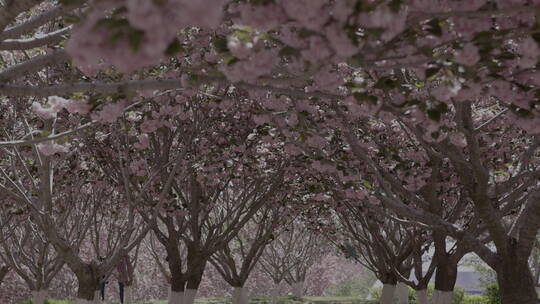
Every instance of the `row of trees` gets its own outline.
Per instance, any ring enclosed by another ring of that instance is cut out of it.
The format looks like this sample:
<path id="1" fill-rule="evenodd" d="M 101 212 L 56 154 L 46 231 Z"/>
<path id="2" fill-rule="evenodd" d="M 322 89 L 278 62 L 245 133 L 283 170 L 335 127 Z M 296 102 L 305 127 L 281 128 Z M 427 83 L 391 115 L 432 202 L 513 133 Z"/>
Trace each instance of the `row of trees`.
<path id="1" fill-rule="evenodd" d="M 234 298 L 246 299 L 240 288 L 261 249 L 246 250 L 240 269 L 231 269 L 232 249 L 227 247 L 252 220 L 258 225 L 249 232 L 259 242 L 297 217 L 376 273 L 385 286 L 382 302 L 389 301 L 398 280 L 414 287 L 424 303 L 426 283 L 435 274 L 435 303 L 448 303 L 456 279 L 457 265 L 465 253 L 474 252 L 496 272 L 503 303 L 537 303 L 536 282 L 529 265 L 540 226 L 538 105 L 539 5 L 538 0 L 412 1 L 325 0 L 295 1 L 161 1 L 7 0 L 0 6 L 0 47 L 4 69 L 0 71 L 3 133 L 0 186 L 5 203 L 33 221 L 40 234 L 78 277 L 80 303 L 92 300 L 100 278 L 151 231 L 167 253 L 171 277 L 171 298 L 192 301 L 207 262 L 215 264 L 230 284 L 239 288 Z M 96 235 L 95 253 L 106 258 L 99 263 L 83 259 L 79 244 L 89 235 Z M 423 270 L 422 256 L 434 251 L 430 266 Z M 97 231 L 95 222 L 110 229 Z M 408 280 L 412 270 L 419 280 Z"/>
<path id="2" fill-rule="evenodd" d="M 86 268 L 81 271 L 70 264 L 63 252 L 59 252 L 30 216 L 14 215 L 14 222 L 8 225 L 2 233 L 6 238 L 2 243 L 1 255 L 3 276 L 10 271 L 23 279 L 31 293 L 33 303 L 43 303 L 50 294 L 51 283 L 58 277 L 60 271 L 65 272 L 64 265 L 76 276 L 78 283 L 77 302 L 97 302 L 100 298 L 101 283 L 105 281 L 114 282 L 121 279 L 114 264 L 106 269 L 106 263 L 116 251 L 115 244 L 119 240 L 108 232 L 117 228 L 118 217 L 95 213 L 85 215 L 92 218 L 84 237 L 71 247 Z M 253 217 L 232 241 L 225 243 L 204 263 L 210 262 L 213 266 L 215 275 L 220 275 L 233 289 L 233 303 L 248 303 L 248 291 L 245 286 L 255 267 L 271 277 L 276 286 L 274 298 L 282 291 L 282 283 L 286 282 L 291 285 L 296 296 L 301 297 L 305 288 L 304 284 L 307 269 L 327 254 L 330 248 L 312 234 L 300 223 L 289 223 L 284 227 L 287 231 L 264 230 L 269 227 L 264 219 L 259 221 L 270 209 L 265 209 Z M 132 303 L 133 295 L 132 287 L 135 280 L 145 279 L 147 284 L 158 284 L 156 280 L 166 282 L 169 287 L 169 303 L 187 303 L 192 302 L 199 287 L 204 269 L 192 275 L 190 265 L 200 261 L 202 255 L 189 255 L 188 245 L 181 240 L 177 241 L 177 256 L 171 255 L 171 247 L 164 246 L 160 243 L 158 234 L 150 232 L 144 238 L 140 238 L 130 253 L 126 248 L 120 250 L 128 253 L 130 266 L 129 271 L 135 270 L 140 262 L 140 254 L 146 252 L 146 259 L 151 258 L 150 264 L 158 266 L 160 276 L 152 278 L 143 278 L 145 274 L 137 272 L 128 274 L 129 280 L 125 282 L 125 303 Z M 215 231 L 209 231 L 203 228 L 200 234 L 205 238 L 211 236 L 218 242 L 227 235 L 212 236 Z M 62 214 L 66 217 L 75 217 L 68 220 L 82 220 L 72 209 L 71 215 Z M 77 223 L 72 226 L 63 228 L 73 230 L 80 229 Z M 81 206 L 93 203 L 84 201 L 78 204 Z M 14 210 L 5 210 L 8 215 Z M 259 232 L 252 236 L 253 229 Z M 193 246 L 195 250 L 205 249 Z M 178 275 L 182 281 L 176 282 Z M 93 279 L 85 281 L 86 276 Z M 104 208 L 101 204 L 95 208 Z M 61 275 L 67 279 L 65 273 Z"/>

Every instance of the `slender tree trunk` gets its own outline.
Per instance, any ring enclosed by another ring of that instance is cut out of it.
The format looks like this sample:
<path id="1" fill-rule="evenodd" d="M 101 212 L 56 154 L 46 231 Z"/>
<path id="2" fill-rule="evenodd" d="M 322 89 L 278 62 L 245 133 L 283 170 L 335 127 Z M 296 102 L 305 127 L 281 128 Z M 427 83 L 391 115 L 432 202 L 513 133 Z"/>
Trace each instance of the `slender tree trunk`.
<path id="1" fill-rule="evenodd" d="M 80 302 L 83 303 L 93 303 L 97 302 L 95 298 L 95 293 L 96 289 L 91 285 L 87 285 L 79 283 L 79 284 L 77 292 L 77 299 L 84 300 L 88 302 Z"/>
<path id="2" fill-rule="evenodd" d="M 169 289 L 168 304 L 183 304 L 184 295 L 184 291 L 172 291 L 172 287 Z"/>
<path id="3" fill-rule="evenodd" d="M 0 285 L 1 285 L 4 278 L 5 278 L 9 271 L 9 267 L 7 266 L 1 266 L 0 269 Z"/>
<path id="4" fill-rule="evenodd" d="M 77 297 L 76 304 L 82 304 L 97 303 L 96 294 L 97 296 L 100 289 L 99 278 L 95 275 L 95 271 L 93 270 L 91 265 L 85 265 L 86 272 L 82 272 L 76 273 L 78 280 L 78 284 Z"/>
<path id="5" fill-rule="evenodd" d="M 248 304 L 249 302 L 249 297 L 247 289 L 244 287 L 233 287 L 232 302 L 232 304 Z"/>
<path id="6" fill-rule="evenodd" d="M 193 304 L 195 298 L 207 263 L 208 259 L 207 255 L 198 248 L 196 244 L 189 244 L 188 242 L 187 247 L 188 251 L 187 258 L 187 272 L 186 279 L 187 283 L 185 292 L 184 293 L 184 304 Z"/>
<path id="7" fill-rule="evenodd" d="M 34 290 L 31 292 L 32 298 L 32 303 L 35 304 L 43 304 L 47 298 L 48 293 L 47 290 Z"/>
<path id="8" fill-rule="evenodd" d="M 100 303 L 105 302 L 105 300 L 101 300 L 101 295 L 100 290 L 96 290 L 94 293 L 94 302 L 96 303 Z"/>
<path id="9" fill-rule="evenodd" d="M 433 304 L 452 304 L 453 295 L 453 291 L 446 291 L 434 290 L 433 299 Z"/>
<path id="10" fill-rule="evenodd" d="M 394 302 L 394 297 L 396 288 L 396 284 L 388 283 L 384 283 L 383 286 L 380 302 L 382 304 L 393 304 Z"/>
<path id="11" fill-rule="evenodd" d="M 416 290 L 417 300 L 418 300 L 418 304 L 429 304 L 428 293 L 427 294 L 427 289 L 419 289 L 421 290 Z"/>
<path id="12" fill-rule="evenodd" d="M 183 304 L 193 304 L 195 300 L 197 293 L 198 290 L 196 289 L 190 289 L 189 287 L 185 290 L 184 295 L 184 297 Z"/>
<path id="13" fill-rule="evenodd" d="M 520 259 L 513 256 L 513 258 L 507 258 L 502 260 L 496 268 L 497 276 L 497 280 L 500 289 L 502 302 L 504 304 L 512 304 L 516 303 L 523 304 L 536 304 L 540 303 L 538 299 L 532 274 L 529 267 L 527 259 Z"/>
<path id="14" fill-rule="evenodd" d="M 294 282 L 292 286 L 292 292 L 294 297 L 297 298 L 302 298 L 304 294 L 303 295 L 304 287 L 304 281 L 300 281 L 298 282 Z"/>
<path id="15" fill-rule="evenodd" d="M 132 304 L 134 303 L 133 298 L 133 290 L 132 285 L 128 285 L 126 284 L 124 288 L 124 304 Z"/>
<path id="16" fill-rule="evenodd" d="M 274 281 L 274 286 L 271 292 L 271 303 L 273 304 L 277 304 L 279 295 L 280 295 L 282 282 L 281 281 L 279 282 Z"/>
<path id="17" fill-rule="evenodd" d="M 178 248 L 177 244 L 175 243 L 168 252 L 168 263 L 171 274 L 170 290 L 169 291 L 168 304 L 184 304 L 184 295 L 186 284 L 186 278 L 182 272 L 181 263 L 180 253 L 177 248 Z"/>
<path id="18" fill-rule="evenodd" d="M 184 293 L 184 300 L 183 304 L 193 304 L 203 275 L 206 261 L 201 261 L 192 267 L 188 267 L 188 273 L 186 289 Z"/>
<path id="19" fill-rule="evenodd" d="M 409 303 L 408 298 L 408 286 L 405 284 L 401 282 L 398 282 L 396 286 L 395 294 L 397 301 L 398 304 L 407 304 Z"/>
<path id="20" fill-rule="evenodd" d="M 443 258 L 439 258 L 439 259 L 435 275 L 435 289 L 433 295 L 433 304 L 452 304 L 453 292 L 457 278 L 458 267 L 456 263 L 447 259 Z"/>

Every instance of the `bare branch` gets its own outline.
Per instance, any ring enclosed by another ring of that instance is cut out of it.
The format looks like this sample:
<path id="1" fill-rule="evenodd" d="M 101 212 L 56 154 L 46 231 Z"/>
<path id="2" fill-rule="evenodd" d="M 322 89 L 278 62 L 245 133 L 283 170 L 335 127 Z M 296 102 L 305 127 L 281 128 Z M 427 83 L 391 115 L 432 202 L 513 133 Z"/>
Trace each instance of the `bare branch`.
<path id="1" fill-rule="evenodd" d="M 5 82 L 13 81 L 19 77 L 35 72 L 39 71 L 45 67 L 45 66 L 58 64 L 69 60 L 69 56 L 68 56 L 66 51 L 62 49 L 55 51 L 48 54 L 34 57 L 24 62 L 10 67 L 0 72 L 0 81 Z M 29 88 L 24 86 L 15 86 L 24 90 Z M 20 95 L 21 96 L 33 96 L 31 95 L 25 94 Z M 6 84 L 1 84 L 0 87 L 1 88 Z M 40 95 L 43 96 L 51 96 L 49 95 Z M 10 95 L 8 92 L 6 95 Z"/>
<path id="2" fill-rule="evenodd" d="M 0 50 L 26 50 L 34 48 L 41 47 L 47 45 L 54 45 L 60 42 L 65 39 L 65 35 L 71 30 L 71 27 L 67 27 L 51 33 L 49 33 L 40 37 L 35 37 L 28 39 L 6 40 L 0 43 Z"/>
<path id="3" fill-rule="evenodd" d="M 50 10 L 34 17 L 21 24 L 11 27 L 7 29 L 0 34 L 0 41 L 7 39 L 11 39 L 16 38 L 33 31 L 40 26 L 43 25 L 52 20 L 67 13 L 83 6 L 86 1 L 82 1 L 81 3 L 73 5 L 67 6 L 57 6 Z"/>

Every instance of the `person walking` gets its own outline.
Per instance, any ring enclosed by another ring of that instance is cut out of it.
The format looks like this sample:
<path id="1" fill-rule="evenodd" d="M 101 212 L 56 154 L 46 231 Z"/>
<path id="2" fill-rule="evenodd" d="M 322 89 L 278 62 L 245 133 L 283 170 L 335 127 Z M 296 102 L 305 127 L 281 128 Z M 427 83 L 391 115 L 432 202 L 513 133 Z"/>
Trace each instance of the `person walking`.
<path id="1" fill-rule="evenodd" d="M 119 292 L 120 300 L 120 304 L 124 304 L 124 300 L 125 290 L 126 285 L 130 286 L 132 281 L 133 271 L 132 266 L 130 262 L 129 256 L 126 252 L 121 258 L 120 261 L 117 265 L 116 269 L 118 274 Z"/>

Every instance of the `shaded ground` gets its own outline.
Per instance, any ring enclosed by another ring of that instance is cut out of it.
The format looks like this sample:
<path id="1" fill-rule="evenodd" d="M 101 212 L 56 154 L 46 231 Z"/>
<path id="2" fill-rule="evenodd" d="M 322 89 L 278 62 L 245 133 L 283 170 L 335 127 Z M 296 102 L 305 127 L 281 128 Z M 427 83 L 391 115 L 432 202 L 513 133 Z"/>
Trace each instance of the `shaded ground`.
<path id="1" fill-rule="evenodd" d="M 301 304 L 299 303 L 308 304 L 376 304 L 376 301 L 369 301 L 360 299 L 356 297 L 304 297 L 300 299 L 296 299 L 291 296 L 284 296 L 282 297 L 278 297 L 278 304 Z M 226 297 L 216 297 L 212 298 L 199 298 L 195 300 L 195 304 L 220 304 L 231 303 L 231 299 Z M 271 303 L 271 299 L 264 297 L 255 298 L 251 298 L 250 303 L 262 304 Z M 72 304 L 72 302 L 67 300 L 56 300 L 50 299 L 47 304 Z M 161 301 L 150 301 L 140 302 L 136 304 L 167 304 L 166 300 Z M 22 301 L 17 304 L 30 304 L 30 301 Z M 105 304 L 116 304 L 116 302 L 112 302 L 110 303 L 102 303 Z"/>

